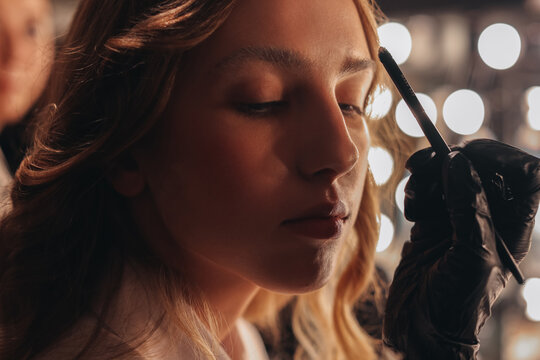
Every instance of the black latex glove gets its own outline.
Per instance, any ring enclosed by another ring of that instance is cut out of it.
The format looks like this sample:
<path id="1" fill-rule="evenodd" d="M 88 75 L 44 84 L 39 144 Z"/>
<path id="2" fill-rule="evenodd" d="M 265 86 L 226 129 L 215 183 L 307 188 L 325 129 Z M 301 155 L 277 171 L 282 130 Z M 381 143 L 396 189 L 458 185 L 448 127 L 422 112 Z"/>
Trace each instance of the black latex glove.
<path id="1" fill-rule="evenodd" d="M 478 348 L 478 334 L 485 321 L 489 317 L 492 305 L 508 279 L 509 271 L 501 264 L 495 238 L 497 233 L 502 237 L 517 262 L 523 259 L 530 246 L 534 220 L 540 197 L 540 160 L 513 147 L 495 141 L 482 139 L 473 141 L 462 147 L 453 147 L 453 152 L 443 158 L 436 157 L 431 149 L 424 149 L 414 154 L 406 164 L 412 175 L 406 187 L 405 216 L 415 223 L 411 231 L 411 240 L 404 245 L 401 261 L 397 268 L 389 292 L 384 323 L 383 337 L 386 344 L 404 355 L 406 359 L 475 359 Z"/>

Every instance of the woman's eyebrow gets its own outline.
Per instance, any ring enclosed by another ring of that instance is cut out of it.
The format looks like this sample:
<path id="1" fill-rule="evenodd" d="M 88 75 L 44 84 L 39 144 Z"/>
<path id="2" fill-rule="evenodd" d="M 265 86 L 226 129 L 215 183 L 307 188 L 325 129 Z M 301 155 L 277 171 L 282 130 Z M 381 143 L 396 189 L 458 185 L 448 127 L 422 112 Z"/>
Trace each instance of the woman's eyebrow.
<path id="1" fill-rule="evenodd" d="M 215 67 L 219 72 L 224 71 L 233 67 L 241 65 L 246 62 L 255 60 L 269 63 L 275 66 L 290 70 L 302 70 L 314 66 L 314 62 L 298 52 L 286 48 L 266 47 L 244 47 L 225 57 L 218 62 Z M 371 59 L 367 58 L 347 57 L 344 61 L 340 70 L 340 74 L 347 74 L 375 68 L 375 62 Z"/>
<path id="2" fill-rule="evenodd" d="M 363 71 L 368 70 L 375 71 L 376 65 L 375 61 L 369 58 L 362 58 L 348 57 L 344 61 L 340 71 L 341 74 L 349 74 Z"/>
<path id="3" fill-rule="evenodd" d="M 311 61 L 299 53 L 285 48 L 267 47 L 250 47 L 252 46 L 242 48 L 225 57 L 216 64 L 216 68 L 220 70 L 240 65 L 248 61 L 252 61 L 254 60 L 266 62 L 284 68 L 304 68 L 313 65 Z"/>

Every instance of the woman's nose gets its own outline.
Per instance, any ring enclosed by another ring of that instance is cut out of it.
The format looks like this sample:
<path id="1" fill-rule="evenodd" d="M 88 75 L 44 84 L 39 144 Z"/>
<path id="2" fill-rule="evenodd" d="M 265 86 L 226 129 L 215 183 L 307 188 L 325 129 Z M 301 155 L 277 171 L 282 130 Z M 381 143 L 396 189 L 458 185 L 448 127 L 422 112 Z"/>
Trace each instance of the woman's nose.
<path id="1" fill-rule="evenodd" d="M 321 178 L 330 181 L 330 182 L 350 172 L 355 166 L 359 159 L 359 150 L 357 145 L 351 136 L 351 133 L 340 107 L 336 100 L 327 104 L 319 103 L 319 106 L 313 106 L 311 113 L 304 115 L 307 117 L 303 123 L 305 128 L 302 132 L 299 151 L 298 164 L 299 171 L 304 178 L 312 180 Z"/>
<path id="2" fill-rule="evenodd" d="M 0 29 L 0 65 L 5 67 L 12 62 L 15 54 L 15 48 L 14 37 L 8 29 Z"/>
<path id="3" fill-rule="evenodd" d="M 28 38 L 24 37 L 20 31 L 13 27 L 5 26 L 2 27 L 0 23 L 0 65 L 5 69 L 12 67 L 22 67 L 26 64 L 36 60 L 33 58 L 34 54 L 31 50 L 35 47 L 35 43 L 28 40 Z"/>

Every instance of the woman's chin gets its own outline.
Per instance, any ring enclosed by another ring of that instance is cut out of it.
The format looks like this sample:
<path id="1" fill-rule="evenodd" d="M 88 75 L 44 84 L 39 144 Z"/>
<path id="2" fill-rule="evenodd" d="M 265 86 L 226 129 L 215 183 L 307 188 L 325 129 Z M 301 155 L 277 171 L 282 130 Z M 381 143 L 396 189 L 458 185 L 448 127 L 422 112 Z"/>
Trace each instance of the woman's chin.
<path id="1" fill-rule="evenodd" d="M 280 269 L 269 273 L 268 275 L 256 280 L 255 283 L 259 286 L 267 290 L 274 292 L 288 294 L 300 294 L 312 292 L 321 288 L 327 284 L 331 278 L 333 267 L 328 265 L 324 266 L 318 266 L 315 264 L 310 264 L 310 266 L 296 267 L 283 267 Z"/>

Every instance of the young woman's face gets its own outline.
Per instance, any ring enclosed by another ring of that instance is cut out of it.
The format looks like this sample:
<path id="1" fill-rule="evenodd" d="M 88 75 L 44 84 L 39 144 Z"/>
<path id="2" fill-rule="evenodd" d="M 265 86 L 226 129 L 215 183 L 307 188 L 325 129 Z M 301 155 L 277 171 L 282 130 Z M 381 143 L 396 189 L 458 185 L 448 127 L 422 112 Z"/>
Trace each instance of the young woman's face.
<path id="1" fill-rule="evenodd" d="M 54 33 L 52 16 L 49 0 L 0 0 L 0 128 L 5 124 L 17 121 L 27 112 L 44 88 L 54 56 Z"/>
<path id="2" fill-rule="evenodd" d="M 373 78 L 374 67 L 355 5 L 352 0 L 240 0 L 225 24 L 211 37 L 186 55 L 165 117 L 158 132 L 158 141 L 138 159 L 154 203 L 167 230 L 186 256 L 201 259 L 270 290 L 285 292 L 304 292 L 322 286 L 328 278 L 337 260 L 337 250 L 350 233 L 357 216 L 366 176 L 369 137 L 362 113 L 364 101 Z"/>

